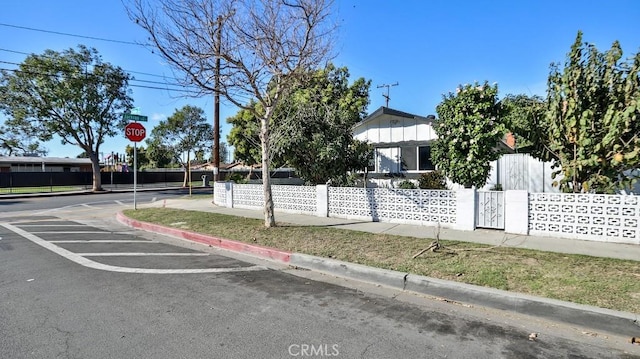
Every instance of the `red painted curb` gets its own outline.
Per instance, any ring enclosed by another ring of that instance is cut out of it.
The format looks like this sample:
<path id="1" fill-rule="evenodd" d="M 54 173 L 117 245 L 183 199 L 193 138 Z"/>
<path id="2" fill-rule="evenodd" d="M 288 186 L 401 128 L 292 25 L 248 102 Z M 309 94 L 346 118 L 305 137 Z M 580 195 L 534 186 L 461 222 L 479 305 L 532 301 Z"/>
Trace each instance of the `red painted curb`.
<path id="1" fill-rule="evenodd" d="M 249 244 L 241 242 L 206 235 L 194 232 L 172 228 L 156 224 L 135 220 L 125 216 L 122 212 L 117 212 L 116 219 L 120 222 L 131 227 L 153 232 L 161 233 L 188 240 L 239 252 L 258 256 L 286 263 L 290 261 L 291 252 L 281 250 L 262 246 Z"/>

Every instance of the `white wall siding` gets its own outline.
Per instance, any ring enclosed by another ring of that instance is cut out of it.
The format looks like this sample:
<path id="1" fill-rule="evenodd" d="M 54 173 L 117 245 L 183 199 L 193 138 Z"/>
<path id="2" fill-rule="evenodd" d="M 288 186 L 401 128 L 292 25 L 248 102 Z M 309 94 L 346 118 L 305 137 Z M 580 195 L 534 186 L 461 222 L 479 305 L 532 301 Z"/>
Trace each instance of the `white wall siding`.
<path id="1" fill-rule="evenodd" d="M 395 118 L 386 116 L 362 125 L 354 129 L 354 137 L 360 140 L 367 141 L 372 144 L 389 143 L 408 141 L 428 141 L 433 140 L 437 137 L 430 124 L 415 119 Z"/>

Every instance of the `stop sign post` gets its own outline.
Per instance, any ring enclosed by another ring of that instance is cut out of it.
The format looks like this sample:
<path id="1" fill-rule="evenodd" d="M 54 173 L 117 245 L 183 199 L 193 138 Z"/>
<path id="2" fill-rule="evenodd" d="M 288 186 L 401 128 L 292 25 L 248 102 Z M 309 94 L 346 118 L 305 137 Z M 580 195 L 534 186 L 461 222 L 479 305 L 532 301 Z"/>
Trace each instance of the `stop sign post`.
<path id="1" fill-rule="evenodd" d="M 125 135 L 130 141 L 135 142 L 139 142 L 143 140 L 146 136 L 146 130 L 142 124 L 135 122 L 134 122 L 127 124 L 125 127 Z"/>
<path id="2" fill-rule="evenodd" d="M 137 143 L 143 140 L 146 136 L 146 130 L 143 125 L 137 122 L 130 122 L 125 127 L 125 135 L 130 141 L 134 142 L 134 192 L 133 190 L 134 198 L 134 210 L 137 209 L 136 193 L 137 191 Z"/>

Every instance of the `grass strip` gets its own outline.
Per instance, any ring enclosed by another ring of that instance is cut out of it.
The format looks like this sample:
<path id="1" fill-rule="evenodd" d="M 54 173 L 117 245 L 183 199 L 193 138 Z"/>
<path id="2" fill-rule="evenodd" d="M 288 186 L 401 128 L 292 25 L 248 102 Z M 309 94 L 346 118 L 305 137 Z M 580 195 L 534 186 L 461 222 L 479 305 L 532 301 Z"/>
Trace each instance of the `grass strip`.
<path id="1" fill-rule="evenodd" d="M 164 208 L 124 210 L 124 215 L 138 220 L 254 244 L 376 267 L 500 289 L 634 313 L 640 313 L 640 261 L 636 261 L 565 254 L 507 247 L 494 247 L 474 243 L 440 240 L 446 250 L 435 252 L 429 251 L 412 260 L 413 255 L 430 245 L 431 239 L 362 232 L 321 226 L 304 226 L 281 223 L 275 228 L 264 228 L 262 220 L 206 212 Z"/>
<path id="2" fill-rule="evenodd" d="M 38 186 L 34 187 L 12 187 L 0 188 L 0 194 L 18 194 L 41 193 L 62 192 L 73 191 L 77 191 L 86 190 L 87 188 L 80 186 Z M 89 185 L 89 189 L 91 188 Z"/>

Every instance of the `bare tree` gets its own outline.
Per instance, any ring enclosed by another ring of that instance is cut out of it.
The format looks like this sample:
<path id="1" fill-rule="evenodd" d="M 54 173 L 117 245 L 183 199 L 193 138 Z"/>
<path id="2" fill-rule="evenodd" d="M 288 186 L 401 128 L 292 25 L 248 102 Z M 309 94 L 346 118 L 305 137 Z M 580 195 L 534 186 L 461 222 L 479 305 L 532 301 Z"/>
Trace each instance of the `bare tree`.
<path id="1" fill-rule="evenodd" d="M 322 66 L 330 59 L 336 26 L 330 18 L 333 0 L 159 0 L 150 5 L 149 0 L 129 0 L 127 7 L 129 17 L 149 33 L 150 44 L 180 73 L 185 85 L 197 86 L 203 94 L 220 94 L 233 104 L 253 112 L 260 121 L 260 134 L 262 154 L 262 176 L 263 180 L 265 227 L 275 226 L 275 220 L 269 171 L 270 167 L 270 125 L 275 107 L 293 86 L 312 69 Z M 261 106 L 248 106 L 254 98 Z"/>

